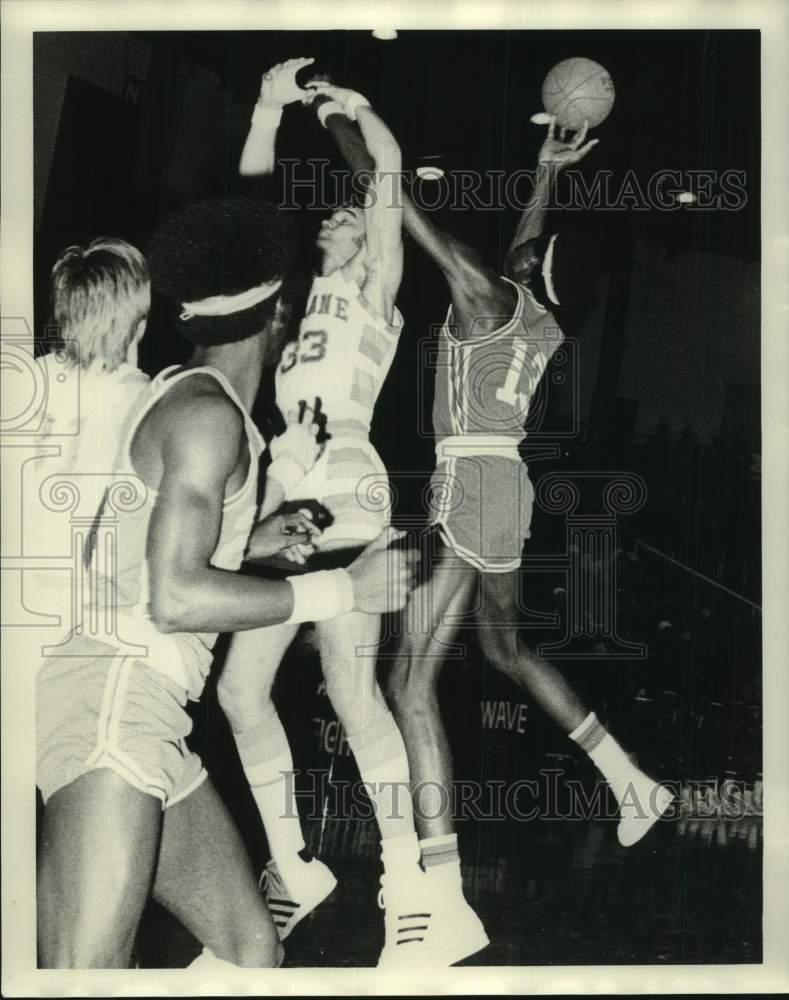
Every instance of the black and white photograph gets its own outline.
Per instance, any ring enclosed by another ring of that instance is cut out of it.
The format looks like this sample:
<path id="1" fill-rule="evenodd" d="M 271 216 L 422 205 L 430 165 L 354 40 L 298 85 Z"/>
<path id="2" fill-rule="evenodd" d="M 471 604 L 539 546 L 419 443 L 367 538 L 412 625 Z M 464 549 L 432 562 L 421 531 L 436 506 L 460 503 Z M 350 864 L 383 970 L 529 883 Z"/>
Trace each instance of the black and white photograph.
<path id="1" fill-rule="evenodd" d="M 789 452 L 786 171 L 787 6 L 747 5 L 599 4 L 436 5 L 227 3 L 64 3 L 3 4 L 2 540 L 4 996 L 76 995 L 783 992 L 789 984 L 783 937 L 787 923 L 786 457 Z"/>

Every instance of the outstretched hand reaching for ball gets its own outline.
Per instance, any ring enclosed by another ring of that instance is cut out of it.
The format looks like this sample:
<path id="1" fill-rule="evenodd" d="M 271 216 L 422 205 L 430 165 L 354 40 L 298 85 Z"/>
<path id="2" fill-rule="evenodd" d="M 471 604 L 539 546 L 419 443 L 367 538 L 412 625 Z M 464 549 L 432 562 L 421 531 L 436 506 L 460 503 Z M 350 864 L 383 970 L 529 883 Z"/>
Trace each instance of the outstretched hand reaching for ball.
<path id="1" fill-rule="evenodd" d="M 593 147 L 598 143 L 599 139 L 593 139 L 583 144 L 588 132 L 589 124 L 585 121 L 583 127 L 576 132 L 574 137 L 571 141 L 566 140 L 567 129 L 562 128 L 558 140 L 556 136 L 556 116 L 541 112 L 531 116 L 531 122 L 540 125 L 548 125 L 548 132 L 539 152 L 538 161 L 541 166 L 553 167 L 558 170 L 568 165 L 580 162 L 589 151 Z"/>

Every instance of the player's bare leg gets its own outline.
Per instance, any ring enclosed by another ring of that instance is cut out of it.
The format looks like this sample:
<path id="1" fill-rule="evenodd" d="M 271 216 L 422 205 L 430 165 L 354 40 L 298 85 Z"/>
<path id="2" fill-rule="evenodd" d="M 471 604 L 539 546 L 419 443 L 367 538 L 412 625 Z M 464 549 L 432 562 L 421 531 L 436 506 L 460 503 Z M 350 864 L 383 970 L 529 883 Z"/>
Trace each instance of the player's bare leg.
<path id="1" fill-rule="evenodd" d="M 264 874 L 262 886 L 281 940 L 285 939 L 297 924 L 322 902 L 336 886 L 336 879 L 326 865 L 311 856 L 306 848 L 295 796 L 293 761 L 288 739 L 271 696 L 277 671 L 298 630 L 298 626 L 280 626 L 235 633 L 218 686 L 219 702 L 231 725 L 242 765 L 265 830 L 271 857 Z"/>
<path id="2" fill-rule="evenodd" d="M 387 694 L 408 751 L 422 864 L 427 882 L 429 909 L 437 914 L 431 927 L 433 952 L 442 963 L 450 965 L 478 952 L 489 943 L 483 926 L 463 895 L 460 862 L 452 812 L 452 757 L 438 702 L 438 681 L 448 650 L 459 629 L 458 617 L 468 610 L 476 589 L 477 574 L 442 545 L 429 579 L 414 591 L 404 614 L 403 633 L 398 643 L 398 657 L 391 667 L 387 681 Z"/>
<path id="3" fill-rule="evenodd" d="M 40 965 L 44 968 L 128 968 L 137 927 L 153 878 L 162 814 L 161 801 L 134 788 L 112 770 L 100 769 L 87 773 L 54 793 L 47 802 L 44 814 L 42 844 L 38 863 L 37 910 Z"/>
<path id="4" fill-rule="evenodd" d="M 452 835 L 454 827 L 450 808 L 453 773 L 452 758 L 438 700 L 438 681 L 449 647 L 459 631 L 458 617 L 468 610 L 476 588 L 477 574 L 442 545 L 429 579 L 414 590 L 403 614 L 402 635 L 398 642 L 397 655 L 388 675 L 387 692 L 395 718 L 403 734 L 408 755 L 412 786 L 416 796 L 416 824 L 421 840 Z"/>
<path id="5" fill-rule="evenodd" d="M 485 625 L 480 631 L 481 648 L 487 660 L 499 670 L 521 686 L 562 730 L 587 753 L 610 785 L 620 807 L 619 839 L 623 846 L 630 846 L 641 839 L 670 806 L 674 796 L 636 767 L 621 747 L 584 704 L 560 671 L 551 663 L 528 648 L 518 636 L 517 578 L 515 573 L 499 574 L 489 573 L 482 576 L 482 613 Z"/>
<path id="6" fill-rule="evenodd" d="M 281 964 L 284 952 L 271 916 L 259 891 L 251 863 L 238 833 L 224 805 L 210 782 L 206 780 L 186 798 L 165 810 L 159 858 L 153 888 L 154 898 L 174 914 L 203 944 L 206 950 L 195 962 L 200 965 L 218 960 L 246 967 L 275 967 Z"/>
<path id="7" fill-rule="evenodd" d="M 479 632 L 479 642 L 485 658 L 499 670 L 525 689 L 548 716 L 566 733 L 570 733 L 583 723 L 590 712 L 562 673 L 547 660 L 531 652 L 519 638 L 517 625 L 520 615 L 517 604 L 518 582 L 517 572 L 484 574 L 481 583 L 481 615 L 484 625 Z"/>

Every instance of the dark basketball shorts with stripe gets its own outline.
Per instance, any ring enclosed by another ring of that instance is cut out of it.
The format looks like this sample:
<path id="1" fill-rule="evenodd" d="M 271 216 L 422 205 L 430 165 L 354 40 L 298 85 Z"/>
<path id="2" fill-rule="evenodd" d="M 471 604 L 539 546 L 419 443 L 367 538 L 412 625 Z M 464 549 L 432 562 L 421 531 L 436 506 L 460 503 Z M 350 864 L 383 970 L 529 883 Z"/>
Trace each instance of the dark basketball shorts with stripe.
<path id="1" fill-rule="evenodd" d="M 524 544 L 530 533 L 534 494 L 527 468 L 522 462 L 496 455 L 459 456 L 440 459 L 431 478 L 430 524 L 436 527 L 442 539 L 459 557 L 482 572 L 503 573 L 518 569 L 521 563 Z"/>

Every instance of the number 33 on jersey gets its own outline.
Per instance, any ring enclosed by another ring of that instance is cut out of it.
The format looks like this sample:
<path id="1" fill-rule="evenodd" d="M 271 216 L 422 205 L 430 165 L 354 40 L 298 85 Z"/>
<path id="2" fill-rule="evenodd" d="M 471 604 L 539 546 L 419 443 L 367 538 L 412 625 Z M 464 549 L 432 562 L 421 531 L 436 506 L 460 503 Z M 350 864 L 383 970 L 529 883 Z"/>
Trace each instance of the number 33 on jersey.
<path id="1" fill-rule="evenodd" d="M 305 315 L 300 324 L 298 339 L 284 348 L 276 374 L 276 402 L 283 416 L 297 408 L 300 400 L 320 397 L 330 433 L 332 422 L 353 420 L 369 432 L 374 406 L 393 360 L 403 320 L 397 309 L 391 326 L 371 308 L 355 282 L 338 270 L 327 276 L 316 276 L 310 290 Z"/>

